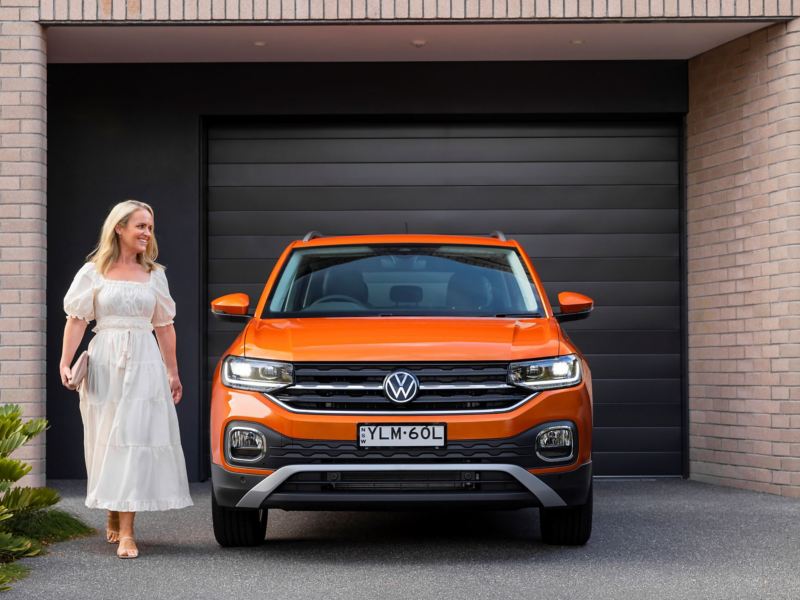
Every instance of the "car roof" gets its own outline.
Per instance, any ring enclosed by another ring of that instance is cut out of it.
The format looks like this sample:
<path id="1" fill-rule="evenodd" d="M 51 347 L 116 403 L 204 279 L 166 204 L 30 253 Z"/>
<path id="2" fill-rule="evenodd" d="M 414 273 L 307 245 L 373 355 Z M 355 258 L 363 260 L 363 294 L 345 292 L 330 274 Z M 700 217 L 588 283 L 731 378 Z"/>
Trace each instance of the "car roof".
<path id="1" fill-rule="evenodd" d="M 327 236 L 315 237 L 308 241 L 297 241 L 293 243 L 293 247 L 316 247 L 369 244 L 450 244 L 507 247 L 515 247 L 516 243 L 512 240 L 502 240 L 496 237 L 482 236 L 465 236 L 430 234 L 380 234 L 375 235 Z"/>

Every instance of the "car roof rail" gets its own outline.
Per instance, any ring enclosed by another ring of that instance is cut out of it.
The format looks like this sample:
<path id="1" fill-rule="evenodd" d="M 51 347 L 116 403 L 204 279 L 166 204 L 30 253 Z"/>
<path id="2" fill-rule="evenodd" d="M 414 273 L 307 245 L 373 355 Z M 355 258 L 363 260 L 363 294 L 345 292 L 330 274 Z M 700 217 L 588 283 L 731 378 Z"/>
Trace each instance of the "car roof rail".
<path id="1" fill-rule="evenodd" d="M 304 236 L 302 240 L 303 242 L 307 242 L 316 238 L 324 237 L 323 236 L 323 234 L 318 231 L 314 230 L 310 231 Z"/>
<path id="2" fill-rule="evenodd" d="M 490 237 L 496 238 L 501 241 L 507 241 L 507 239 L 504 233 L 498 230 L 497 230 L 490 232 Z"/>

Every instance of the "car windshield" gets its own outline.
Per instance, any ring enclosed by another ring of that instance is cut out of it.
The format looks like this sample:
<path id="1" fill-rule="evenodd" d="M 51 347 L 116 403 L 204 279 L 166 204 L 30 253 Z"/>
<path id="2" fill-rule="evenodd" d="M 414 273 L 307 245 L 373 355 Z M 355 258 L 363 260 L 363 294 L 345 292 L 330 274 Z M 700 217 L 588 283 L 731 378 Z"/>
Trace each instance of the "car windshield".
<path id="1" fill-rule="evenodd" d="M 498 247 L 469 245 L 360 245 L 356 246 L 333 246 L 298 249 L 291 254 L 280 275 L 262 316 L 266 318 L 298 317 L 350 316 L 541 316 L 538 297 L 530 275 L 516 250 Z"/>

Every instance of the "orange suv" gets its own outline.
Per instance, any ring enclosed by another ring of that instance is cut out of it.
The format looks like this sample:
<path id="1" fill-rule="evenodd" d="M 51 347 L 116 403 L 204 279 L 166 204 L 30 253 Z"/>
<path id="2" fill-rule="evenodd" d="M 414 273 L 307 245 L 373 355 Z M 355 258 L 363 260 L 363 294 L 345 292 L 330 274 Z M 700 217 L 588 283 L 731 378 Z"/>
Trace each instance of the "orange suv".
<path id="1" fill-rule="evenodd" d="M 253 312 L 246 294 L 228 294 L 210 303 L 216 317 L 248 322 L 215 369 L 211 402 L 212 504 L 214 534 L 221 546 L 249 546 L 263 543 L 269 507 L 291 510 L 376 509 L 427 507 L 539 508 L 542 537 L 546 543 L 580 545 L 590 538 L 592 521 L 592 378 L 585 358 L 560 328 L 559 322 L 588 317 L 593 305 L 591 298 L 571 292 L 559 293 L 559 310 L 554 312 L 528 256 L 518 243 L 496 232 L 489 238 L 431 235 L 385 235 L 325 237 L 313 232 L 287 247 L 275 267 Z"/>

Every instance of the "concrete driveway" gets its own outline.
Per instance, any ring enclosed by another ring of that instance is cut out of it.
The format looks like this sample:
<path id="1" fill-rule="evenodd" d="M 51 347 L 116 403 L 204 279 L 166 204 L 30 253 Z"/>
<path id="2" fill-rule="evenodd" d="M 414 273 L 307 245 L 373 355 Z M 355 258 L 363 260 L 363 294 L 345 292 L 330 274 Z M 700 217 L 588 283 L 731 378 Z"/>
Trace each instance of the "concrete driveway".
<path id="1" fill-rule="evenodd" d="M 192 484 L 195 508 L 139 515 L 138 532 L 142 557 L 125 561 L 114 558 L 113 547 L 98 536 L 53 546 L 47 556 L 25 560 L 32 573 L 3 598 L 48 599 L 251 599 L 471 599 L 494 598 L 679 599 L 800 598 L 800 501 L 678 480 L 600 480 L 595 483 L 595 521 L 593 537 L 584 548 L 549 547 L 540 543 L 536 509 L 505 512 L 344 513 L 271 511 L 266 544 L 258 549 L 221 549 L 215 543 L 211 528 L 209 484 Z M 49 484 L 63 492 L 63 506 L 98 528 L 103 526 L 103 512 L 82 507 L 85 482 L 56 481 Z"/>

